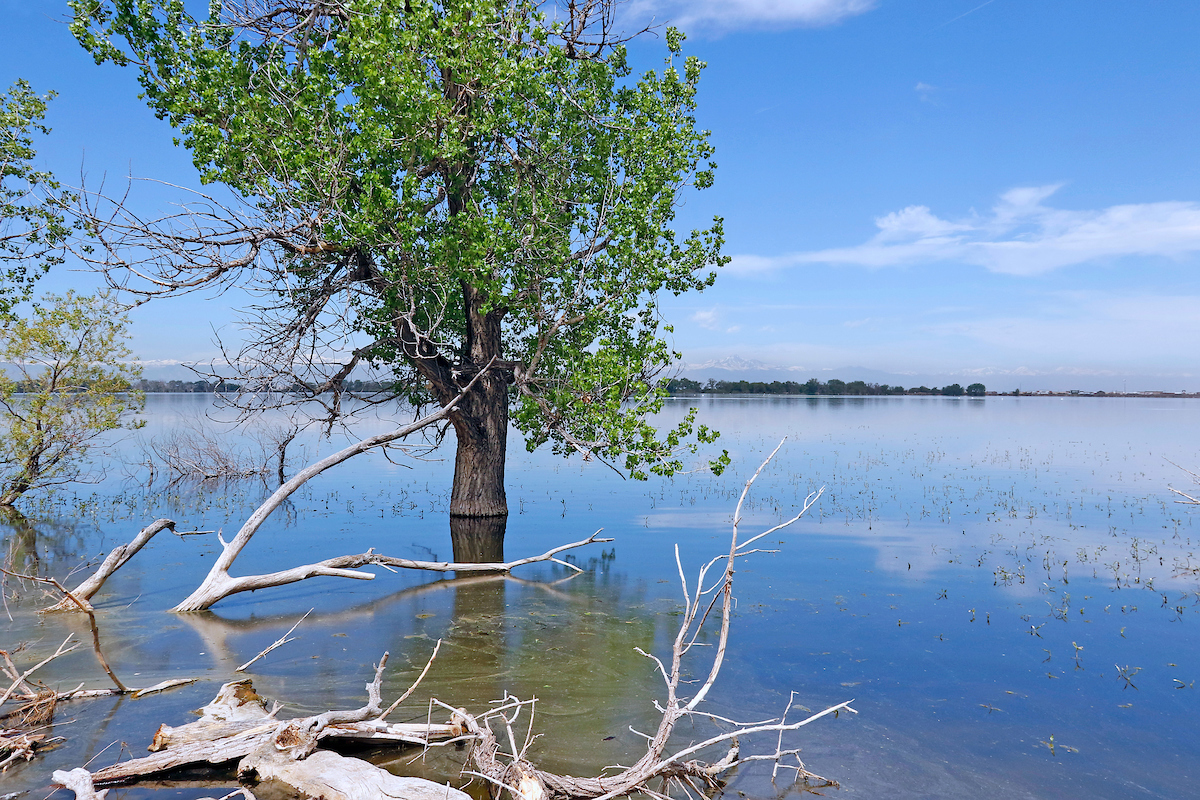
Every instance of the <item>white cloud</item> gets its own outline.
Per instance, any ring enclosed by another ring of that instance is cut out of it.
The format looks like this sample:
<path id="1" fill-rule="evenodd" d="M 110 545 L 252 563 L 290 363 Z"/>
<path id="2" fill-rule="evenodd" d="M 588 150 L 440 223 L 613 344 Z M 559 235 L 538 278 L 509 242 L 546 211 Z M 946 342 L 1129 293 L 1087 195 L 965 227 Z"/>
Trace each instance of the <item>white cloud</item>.
<path id="1" fill-rule="evenodd" d="M 865 13 L 876 6 L 876 0 L 633 0 L 626 8 L 624 13 L 627 18 L 640 21 L 653 19 L 657 23 L 669 22 L 686 30 L 699 29 L 727 30 L 768 25 L 824 26 L 839 22 L 847 18 Z"/>
<path id="2" fill-rule="evenodd" d="M 720 330 L 717 309 L 709 309 L 707 310 L 699 310 L 692 314 L 690 319 L 701 327 L 710 330 Z"/>
<path id="3" fill-rule="evenodd" d="M 1175 258 L 1200 253 L 1200 202 L 1163 202 L 1119 205 L 1097 210 L 1070 210 L 1053 208 L 1044 203 L 1061 185 L 1015 188 L 1003 194 L 990 213 L 953 221 L 938 217 L 926 206 L 911 206 L 875 219 L 879 232 L 862 245 L 788 254 L 775 258 L 738 254 L 726 269 L 739 274 L 763 273 L 790 266 L 808 263 L 849 264 L 870 267 L 885 267 L 948 261 L 977 265 L 997 273 L 1033 275 L 1068 266 L 1127 256 L 1157 256 Z"/>
<path id="4" fill-rule="evenodd" d="M 922 82 L 918 82 L 914 87 L 919 99 L 923 102 L 932 102 L 933 95 L 938 91 L 938 87 Z"/>

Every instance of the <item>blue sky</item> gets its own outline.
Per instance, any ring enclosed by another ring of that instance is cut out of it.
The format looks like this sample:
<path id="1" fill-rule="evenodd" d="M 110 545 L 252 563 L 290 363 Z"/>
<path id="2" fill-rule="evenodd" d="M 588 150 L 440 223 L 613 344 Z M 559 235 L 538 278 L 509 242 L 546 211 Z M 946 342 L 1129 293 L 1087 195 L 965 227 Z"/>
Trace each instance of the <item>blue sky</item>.
<path id="1" fill-rule="evenodd" d="M 683 227 L 724 215 L 732 261 L 709 292 L 663 302 L 685 361 L 694 364 L 735 355 L 813 374 L 853 366 L 895 373 L 976 376 L 999 389 L 1021 381 L 1065 388 L 1114 388 L 1133 375 L 1136 388 L 1200 389 L 1200 279 L 1200 51 L 1195 45 L 1200 3 L 990 0 L 634 0 L 625 7 L 630 20 L 674 20 L 690 32 L 688 49 L 709 63 L 701 88 L 700 122 L 712 131 L 719 166 L 715 188 L 689 197 L 679 216 Z M 153 177 L 193 187 L 197 183 L 186 154 L 172 147 L 170 131 L 139 103 L 133 73 L 92 64 L 60 23 L 62 3 L 3 1 L 6 46 L 0 53 L 0 83 L 24 76 L 40 90 L 58 90 L 48 118 L 55 134 L 40 145 L 43 164 L 73 183 L 83 165 L 93 182 L 102 174 Z M 137 309 L 135 350 L 148 362 L 211 357 L 212 328 L 230 324 L 229 298 L 194 298 Z M 61 273 L 46 285 L 87 284 L 88 276 Z M 634 49 L 647 65 L 659 59 L 658 42 Z M 166 202 L 170 190 L 147 188 L 144 202 Z"/>

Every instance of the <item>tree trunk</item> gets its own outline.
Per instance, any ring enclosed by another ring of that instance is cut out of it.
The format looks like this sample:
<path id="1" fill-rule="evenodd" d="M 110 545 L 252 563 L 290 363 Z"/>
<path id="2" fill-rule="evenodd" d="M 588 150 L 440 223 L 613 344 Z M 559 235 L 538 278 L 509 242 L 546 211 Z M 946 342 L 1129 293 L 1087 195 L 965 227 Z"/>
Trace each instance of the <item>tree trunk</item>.
<path id="1" fill-rule="evenodd" d="M 463 398 L 456 413 L 451 416 L 458 441 L 450 508 L 451 516 L 474 517 L 504 516 L 508 514 L 504 482 L 506 447 L 509 418 L 508 377 L 505 371 L 493 368 L 479 380 L 473 391 Z M 501 322 L 505 313 L 503 309 L 487 309 L 487 293 L 464 282 L 462 286 L 466 324 L 463 363 L 476 370 L 485 369 L 493 358 L 502 358 Z"/>
<path id="2" fill-rule="evenodd" d="M 504 480 L 508 414 L 507 384 L 501 373 L 483 376 L 474 393 L 463 400 L 461 411 L 453 416 L 457 445 L 450 509 L 451 516 L 472 517 L 499 517 L 508 515 Z"/>

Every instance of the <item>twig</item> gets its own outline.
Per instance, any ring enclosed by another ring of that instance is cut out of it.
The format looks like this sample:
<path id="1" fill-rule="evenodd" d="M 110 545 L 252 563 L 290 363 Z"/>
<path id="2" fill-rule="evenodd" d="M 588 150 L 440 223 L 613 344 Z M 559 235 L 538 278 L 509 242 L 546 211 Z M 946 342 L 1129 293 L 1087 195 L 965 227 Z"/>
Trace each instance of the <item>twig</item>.
<path id="1" fill-rule="evenodd" d="M 435 645 L 435 647 L 424 668 L 414 683 L 381 714 L 377 719 L 381 721 L 399 706 L 402 702 L 408 698 L 422 681 L 428 672 L 438 654 L 442 641 L 440 638 Z"/>
<path id="2" fill-rule="evenodd" d="M 315 610 L 310 608 L 285 634 L 270 645 L 249 661 L 235 669 L 234 672 L 244 672 L 248 667 L 279 647 L 294 640 L 294 638 L 289 639 L 288 637 L 296 628 L 302 622 Z"/>
<path id="3" fill-rule="evenodd" d="M 47 664 L 55 658 L 70 652 L 78 647 L 78 643 L 73 644 L 70 648 L 63 649 L 71 639 L 74 634 L 69 634 L 62 644 L 56 649 L 55 653 L 43 660 L 20 675 L 0 698 L 0 705 L 7 701 L 12 694 L 18 687 L 22 683 L 34 672 Z"/>

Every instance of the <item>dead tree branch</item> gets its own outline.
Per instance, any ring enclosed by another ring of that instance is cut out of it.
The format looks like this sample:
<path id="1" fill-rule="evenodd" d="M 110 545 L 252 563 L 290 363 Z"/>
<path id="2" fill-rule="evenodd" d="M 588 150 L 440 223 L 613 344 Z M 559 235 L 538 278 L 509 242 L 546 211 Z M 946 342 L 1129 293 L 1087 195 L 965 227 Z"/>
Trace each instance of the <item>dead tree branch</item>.
<path id="1" fill-rule="evenodd" d="M 256 576 L 270 580 L 246 585 L 245 580 L 230 577 L 229 568 L 270 514 L 309 480 L 325 471 L 355 456 L 398 440 L 447 418 L 491 366 L 490 361 L 488 366 L 475 375 L 460 391 L 454 399 L 434 412 L 396 430 L 364 439 L 308 466 L 280 486 L 249 518 L 235 537 L 228 543 L 221 539 L 222 551 L 202 584 L 172 610 L 178 612 L 205 610 L 224 597 L 246 590 L 287 584 L 319 575 L 370 580 L 373 575 L 325 562 L 276 573 L 271 576 Z"/>
<path id="2" fill-rule="evenodd" d="M 58 603 L 46 610 L 50 611 L 71 610 L 82 610 L 88 612 L 94 609 L 89 601 L 102 587 L 106 580 L 137 553 L 159 532 L 164 529 L 174 530 L 176 523 L 172 520 L 163 518 L 155 521 L 145 528 L 130 542 L 112 550 L 98 569 Z"/>
<path id="3" fill-rule="evenodd" d="M 782 748 L 782 737 L 825 716 L 853 710 L 847 700 L 794 723 L 785 719 L 792 702 L 778 720 L 747 724 L 725 721 L 732 729 L 673 752 L 669 751 L 676 725 L 690 717 L 716 718 L 697 710 L 714 685 L 726 655 L 732 614 L 734 567 L 737 559 L 756 551 L 748 549 L 760 539 L 797 521 L 820 497 L 824 489 L 810 494 L 795 517 L 741 542 L 739 536 L 742 507 L 753 483 L 778 450 L 778 446 L 745 484 L 735 512 L 729 553 L 703 564 L 693 585 L 689 586 L 676 548 L 685 602 L 684 612 L 667 662 L 643 652 L 664 676 L 667 700 L 658 706 L 662 716 L 657 731 L 649 739 L 647 751 L 634 765 L 615 774 L 589 778 L 558 775 L 540 770 L 526 759 L 529 738 L 519 749 L 513 727 L 523 709 L 532 713 L 534 702 L 507 698 L 507 702 L 477 717 L 455 708 L 455 717 L 476 740 L 470 758 L 475 769 L 469 773 L 484 778 L 492 787 L 507 789 L 515 800 L 603 800 L 638 793 L 662 799 L 676 786 L 686 793 L 720 788 L 720 775 L 749 761 L 796 758 L 796 766 L 786 765 L 799 778 L 825 780 L 807 771 L 799 760 L 798 749 Z M 720 606 L 717 638 L 705 679 L 692 696 L 681 695 L 685 672 L 685 657 L 704 634 L 712 610 Z M 740 755 L 739 739 L 762 733 L 776 733 L 780 739 L 773 755 Z M 723 757 L 712 763 L 695 759 L 701 752 L 721 746 L 727 749 Z M 707 585 L 709 569 L 723 562 L 722 576 L 711 586 Z M 509 751 L 504 753 L 498 735 L 506 736 Z M 664 783 L 661 790 L 651 789 L 652 780 Z"/>
<path id="4" fill-rule="evenodd" d="M 88 775 L 86 785 L 77 774 L 72 780 L 84 788 L 127 784 L 185 766 L 226 763 L 239 760 L 239 775 L 247 779 L 277 778 L 313 797 L 308 787 L 324 782 L 327 786 L 326 798 L 397 796 L 424 798 L 428 800 L 468 800 L 461 792 L 417 779 L 406 779 L 395 785 L 384 771 L 357 759 L 346 759 L 316 748 L 321 740 L 332 738 L 378 745 L 427 745 L 434 741 L 452 739 L 462 734 L 462 728 L 451 724 L 389 724 L 383 720 L 381 682 L 388 655 L 384 653 L 371 683 L 367 684 L 368 702 L 360 709 L 337 711 L 282 721 L 266 710 L 266 702 L 255 692 L 249 678 L 224 684 L 213 701 L 202 709 L 200 719 L 174 729 L 163 724 L 154 736 L 149 756 L 115 764 Z M 403 696 L 408 696 L 424 677 L 425 671 Z M 56 773 L 55 781 L 74 788 Z M 365 792 L 367 787 L 383 792 L 372 795 Z M 354 793 L 355 784 L 364 787 L 362 792 Z M 436 797 L 424 790 L 436 787 Z"/>
<path id="5" fill-rule="evenodd" d="M 120 681 L 110 666 L 102 651 L 100 642 L 98 625 L 92 607 L 77 597 L 63 586 L 57 579 L 13 573 L 6 570 L 0 569 L 4 573 L 16 578 L 51 585 L 63 595 L 65 600 L 71 603 L 88 616 L 93 642 L 94 651 L 102 667 L 114 684 L 119 694 L 126 694 L 132 691 Z"/>

